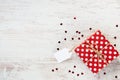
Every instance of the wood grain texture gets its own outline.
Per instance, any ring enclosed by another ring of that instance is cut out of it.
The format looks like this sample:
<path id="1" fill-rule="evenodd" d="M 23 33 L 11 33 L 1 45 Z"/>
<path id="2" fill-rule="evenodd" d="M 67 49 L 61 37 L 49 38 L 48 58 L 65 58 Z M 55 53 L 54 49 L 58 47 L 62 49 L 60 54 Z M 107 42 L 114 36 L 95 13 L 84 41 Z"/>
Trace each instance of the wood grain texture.
<path id="1" fill-rule="evenodd" d="M 90 71 L 76 55 L 74 54 L 72 58 L 69 60 L 62 63 L 58 64 L 52 55 L 56 52 L 56 48 L 58 47 L 61 49 L 65 47 L 70 48 L 79 43 L 80 43 L 97 29 L 100 29 L 111 42 L 112 44 L 116 43 L 117 45 L 116 47 L 120 53 L 120 35 L 119 37 L 120 31 L 120 27 L 116 28 L 115 26 L 116 24 L 120 25 L 120 1 L 118 0 L 103 0 L 105 1 L 97 0 L 0 0 L 0 80 L 31 80 L 35 79 L 36 80 L 71 80 L 79 80 L 77 79 L 84 80 L 97 80 L 120 80 L 120 57 L 113 61 L 109 66 L 102 70 L 99 74 L 95 75 L 93 75 Z M 85 34 L 84 38 L 83 38 L 79 41 L 75 39 L 74 41 L 70 40 L 72 36 L 73 37 L 80 36 L 75 34 L 76 29 L 77 30 L 78 30 Z M 79 77 L 75 76 L 78 72 L 80 75 L 80 72 L 84 72 L 85 74 Z M 74 75 L 69 73 L 68 72 L 69 69 L 74 70 L 75 74 Z M 58 67 L 59 71 L 52 72 L 51 69 Z M 94 29 L 91 33 L 88 29 L 90 26 Z M 58 39 L 59 40 L 63 41 L 61 44 L 57 44 Z M 113 38 L 114 35 L 118 36 L 116 41 Z M 67 37 L 68 40 L 63 42 L 64 37 Z M 75 70 L 72 65 L 76 65 L 77 67 Z M 64 32 L 66 29 L 68 32 L 66 35 Z M 104 76 L 103 74 L 104 72 L 108 73 Z M 58 25 L 62 22 L 63 26 Z M 118 78 L 114 78 L 117 74 Z M 73 17 L 76 17 L 76 20 L 73 19 Z"/>

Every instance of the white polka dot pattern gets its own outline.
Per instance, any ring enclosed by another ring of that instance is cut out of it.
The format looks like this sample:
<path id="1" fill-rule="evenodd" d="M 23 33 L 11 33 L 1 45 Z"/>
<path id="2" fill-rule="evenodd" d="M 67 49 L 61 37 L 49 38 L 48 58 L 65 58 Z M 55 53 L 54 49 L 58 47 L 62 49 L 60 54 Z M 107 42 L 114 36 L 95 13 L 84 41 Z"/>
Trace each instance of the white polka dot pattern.
<path id="1" fill-rule="evenodd" d="M 103 36 L 99 30 L 96 32 L 86 40 L 80 45 L 75 49 L 75 51 L 83 61 L 90 69 L 93 73 L 97 73 L 103 68 L 107 66 L 105 65 L 108 65 L 113 60 L 117 57 L 119 56 L 118 52 L 110 43 L 105 37 L 104 34 Z M 99 51 L 102 55 L 101 57 L 93 50 L 91 49 L 95 49 Z M 92 45 L 89 45 L 90 44 Z M 102 57 L 104 58 L 101 58 Z"/>

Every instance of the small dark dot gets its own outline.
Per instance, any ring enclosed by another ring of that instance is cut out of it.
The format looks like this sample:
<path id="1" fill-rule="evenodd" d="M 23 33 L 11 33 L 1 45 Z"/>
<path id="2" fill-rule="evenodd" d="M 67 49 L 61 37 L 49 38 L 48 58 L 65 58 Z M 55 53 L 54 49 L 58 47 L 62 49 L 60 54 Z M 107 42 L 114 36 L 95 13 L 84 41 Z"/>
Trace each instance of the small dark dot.
<path id="1" fill-rule="evenodd" d="M 72 71 L 72 74 L 74 74 L 74 71 Z"/>
<path id="2" fill-rule="evenodd" d="M 116 47 L 116 44 L 113 45 Z"/>
<path id="3" fill-rule="evenodd" d="M 76 17 L 73 18 L 76 19 Z"/>
<path id="4" fill-rule="evenodd" d="M 82 37 L 84 37 L 83 33 L 81 36 Z"/>
<path id="5" fill-rule="evenodd" d="M 105 75 L 106 75 L 106 72 L 102 73 Z"/>
<path id="6" fill-rule="evenodd" d="M 80 40 L 80 37 L 78 37 L 78 40 Z"/>
<path id="7" fill-rule="evenodd" d="M 63 23 L 60 23 L 60 25 L 63 25 Z"/>
<path id="8" fill-rule="evenodd" d="M 118 76 L 115 76 L 115 78 L 118 78 Z"/>
<path id="9" fill-rule="evenodd" d="M 74 40 L 74 38 L 70 38 L 73 40 Z"/>
<path id="10" fill-rule="evenodd" d="M 78 31 L 75 32 L 78 33 Z"/>
<path id="11" fill-rule="evenodd" d="M 67 40 L 65 37 L 64 40 Z"/>
<path id="12" fill-rule="evenodd" d="M 57 70 L 58 70 L 58 68 L 54 68 Z"/>
<path id="13" fill-rule="evenodd" d="M 92 28 L 89 28 L 89 30 L 92 30 Z"/>
<path id="14" fill-rule="evenodd" d="M 67 71 L 70 72 L 71 72 L 71 70 Z"/>
<path id="15" fill-rule="evenodd" d="M 79 76 L 79 74 L 76 75 Z"/>
<path id="16" fill-rule="evenodd" d="M 81 71 L 81 75 L 84 75 L 83 71 L 82 73 Z"/>
<path id="17" fill-rule="evenodd" d="M 59 50 L 59 48 L 56 49 Z"/>
<path id="18" fill-rule="evenodd" d="M 81 32 L 78 32 L 79 35 Z"/>
<path id="19" fill-rule="evenodd" d="M 74 67 L 75 68 L 76 68 L 75 64 Z"/>
<path id="20" fill-rule="evenodd" d="M 54 69 L 52 69 L 52 72 L 54 72 Z"/>
<path id="21" fill-rule="evenodd" d="M 115 37 L 114 35 L 114 39 L 117 39 L 116 35 Z"/>
<path id="22" fill-rule="evenodd" d="M 67 31 L 64 32 L 67 33 Z"/>
<path id="23" fill-rule="evenodd" d="M 118 27 L 118 25 L 115 26 Z"/>
<path id="24" fill-rule="evenodd" d="M 58 43 L 61 43 L 59 40 Z"/>

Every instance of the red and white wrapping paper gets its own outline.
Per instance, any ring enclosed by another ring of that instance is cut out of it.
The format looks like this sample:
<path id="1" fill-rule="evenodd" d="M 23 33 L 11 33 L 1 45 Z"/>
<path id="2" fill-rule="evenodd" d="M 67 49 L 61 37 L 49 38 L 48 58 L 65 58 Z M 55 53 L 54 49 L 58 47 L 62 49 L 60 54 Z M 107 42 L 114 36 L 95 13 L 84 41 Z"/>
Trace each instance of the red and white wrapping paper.
<path id="1" fill-rule="evenodd" d="M 97 31 L 87 39 L 81 44 L 77 47 L 76 46 L 75 51 L 78 55 L 89 68 L 93 73 L 97 73 L 102 69 L 105 67 L 113 60 L 120 55 L 119 54 L 118 52 L 114 47 L 105 37 L 101 32 L 99 29 L 98 31 Z"/>

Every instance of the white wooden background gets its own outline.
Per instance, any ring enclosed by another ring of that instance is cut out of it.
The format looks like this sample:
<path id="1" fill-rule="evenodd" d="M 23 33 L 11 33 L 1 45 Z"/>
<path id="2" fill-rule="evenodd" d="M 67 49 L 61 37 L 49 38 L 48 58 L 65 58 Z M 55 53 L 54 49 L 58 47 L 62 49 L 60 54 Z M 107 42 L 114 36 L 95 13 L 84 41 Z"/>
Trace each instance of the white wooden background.
<path id="1" fill-rule="evenodd" d="M 75 54 L 73 55 L 71 59 L 62 63 L 58 64 L 54 58 L 53 55 L 57 50 L 55 49 L 58 47 L 61 49 L 65 47 L 70 48 L 76 44 L 80 43 L 88 36 L 94 32 L 94 31 L 95 30 L 100 29 L 113 44 L 116 43 L 118 51 L 120 52 L 120 35 L 119 37 L 120 31 L 120 26 L 117 29 L 115 26 L 116 24 L 120 25 L 120 4 L 120 0 L 0 0 L 0 80 L 79 80 L 115 80 L 120 80 L 120 57 L 119 57 L 111 63 L 111 64 L 96 75 L 93 75 L 90 71 Z M 73 41 L 69 38 L 76 36 L 80 36 L 75 34 L 76 29 L 77 30 L 78 30 L 85 34 L 84 39 L 83 37 L 80 41 L 76 40 Z M 80 75 L 78 78 L 75 73 L 80 73 L 84 71 L 84 75 Z M 68 69 L 74 70 L 75 74 L 68 73 Z M 58 68 L 59 70 L 54 72 L 50 71 L 55 68 Z M 89 27 L 91 27 L 94 29 L 93 31 L 88 31 Z M 59 39 L 63 42 L 60 44 L 56 43 Z M 114 35 L 117 36 L 117 40 L 114 40 L 113 37 Z M 64 38 L 65 36 L 68 39 L 65 43 Z M 68 32 L 66 35 L 64 32 L 66 29 Z M 75 70 L 73 67 L 75 64 L 77 67 Z M 63 25 L 61 26 L 59 25 L 62 21 Z M 106 75 L 103 75 L 103 72 L 106 72 Z M 117 74 L 118 78 L 116 79 L 115 77 Z M 73 17 L 76 17 L 76 20 L 73 19 Z"/>

